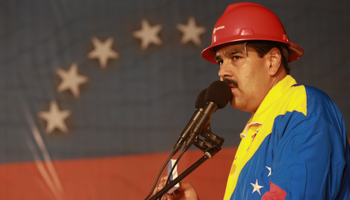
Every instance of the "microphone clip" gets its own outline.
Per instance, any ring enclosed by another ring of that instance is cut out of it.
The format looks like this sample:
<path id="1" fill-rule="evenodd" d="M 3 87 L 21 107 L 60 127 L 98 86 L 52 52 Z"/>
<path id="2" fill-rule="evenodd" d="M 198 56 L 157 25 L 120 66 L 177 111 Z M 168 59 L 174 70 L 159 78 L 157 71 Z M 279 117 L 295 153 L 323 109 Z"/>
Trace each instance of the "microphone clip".
<path id="1" fill-rule="evenodd" d="M 216 135 L 211 131 L 210 125 L 208 125 L 207 128 L 202 130 L 200 134 L 195 139 L 193 143 L 194 145 L 211 158 L 212 157 L 219 151 L 220 151 L 223 144 L 225 140 L 223 138 Z M 199 136 L 200 136 L 204 138 L 205 139 L 201 139 Z"/>

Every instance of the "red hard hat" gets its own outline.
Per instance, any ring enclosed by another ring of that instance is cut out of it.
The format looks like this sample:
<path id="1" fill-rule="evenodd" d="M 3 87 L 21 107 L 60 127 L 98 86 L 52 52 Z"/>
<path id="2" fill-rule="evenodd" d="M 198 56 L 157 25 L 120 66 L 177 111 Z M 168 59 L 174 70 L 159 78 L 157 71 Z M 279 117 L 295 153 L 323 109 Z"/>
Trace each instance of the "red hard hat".
<path id="1" fill-rule="evenodd" d="M 282 42 L 288 45 L 289 51 L 289 63 L 298 59 L 303 55 L 303 49 L 299 46 L 290 42 L 282 24 L 276 15 L 271 11 L 265 7 L 254 3 L 236 3 L 228 6 L 222 16 L 219 18 L 214 27 L 212 37 L 212 42 L 210 46 L 202 51 L 202 57 L 208 61 L 216 64 L 215 59 L 215 54 L 212 48 L 223 44 L 234 42 L 253 40 L 262 40 Z"/>

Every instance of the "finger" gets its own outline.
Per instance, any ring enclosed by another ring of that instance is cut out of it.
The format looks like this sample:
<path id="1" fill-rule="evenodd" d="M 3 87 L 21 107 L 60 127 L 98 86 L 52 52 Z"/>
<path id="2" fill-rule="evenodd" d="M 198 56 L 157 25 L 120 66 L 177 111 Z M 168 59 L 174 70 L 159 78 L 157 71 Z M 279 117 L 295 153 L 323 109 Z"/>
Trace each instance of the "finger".
<path id="1" fill-rule="evenodd" d="M 157 187 L 154 189 L 153 194 L 153 195 L 160 191 L 161 190 L 165 187 L 168 176 L 164 176 L 162 177 L 161 177 L 160 181 Z"/>
<path id="2" fill-rule="evenodd" d="M 173 195 L 165 194 L 164 194 L 161 199 L 162 200 L 175 200 L 176 199 Z"/>

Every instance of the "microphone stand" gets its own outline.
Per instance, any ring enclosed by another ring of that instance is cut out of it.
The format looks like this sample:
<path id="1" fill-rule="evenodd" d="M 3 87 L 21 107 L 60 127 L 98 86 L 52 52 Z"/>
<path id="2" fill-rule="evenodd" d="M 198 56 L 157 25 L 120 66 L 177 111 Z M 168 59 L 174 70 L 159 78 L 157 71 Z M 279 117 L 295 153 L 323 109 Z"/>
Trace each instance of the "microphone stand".
<path id="1" fill-rule="evenodd" d="M 197 136 L 194 142 L 195 146 L 202 150 L 205 154 L 197 161 L 182 173 L 175 179 L 168 184 L 151 198 L 148 200 L 156 200 L 161 197 L 169 190 L 175 185 L 178 183 L 191 173 L 202 164 L 207 160 L 211 158 L 219 152 L 224 141 L 224 139 L 220 137 L 217 136 L 211 132 L 210 126 L 208 126 L 208 128 L 199 135 L 204 136 L 205 140 L 204 141 L 202 140 Z"/>

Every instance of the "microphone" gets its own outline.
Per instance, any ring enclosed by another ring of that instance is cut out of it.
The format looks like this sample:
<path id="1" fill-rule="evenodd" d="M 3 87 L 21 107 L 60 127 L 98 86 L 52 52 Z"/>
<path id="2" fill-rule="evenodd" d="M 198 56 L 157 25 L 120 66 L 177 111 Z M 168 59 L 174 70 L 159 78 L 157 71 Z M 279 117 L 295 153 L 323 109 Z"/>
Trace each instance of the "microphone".
<path id="1" fill-rule="evenodd" d="M 203 130 L 207 128 L 210 122 L 211 116 L 214 112 L 218 109 L 224 108 L 232 97 L 231 89 L 229 85 L 227 83 L 220 81 L 214 81 L 208 88 L 205 97 L 206 104 L 202 111 L 201 109 L 200 111 L 200 115 L 196 121 L 192 130 L 188 140 L 185 142 L 184 147 L 184 151 L 188 151 L 187 150 L 193 143 L 195 139 Z"/>
<path id="2" fill-rule="evenodd" d="M 175 155 L 179 150 L 183 144 L 187 139 L 191 131 L 192 127 L 195 123 L 201 114 L 204 106 L 205 106 L 206 103 L 205 98 L 207 90 L 208 89 L 205 89 L 201 91 L 196 100 L 195 105 L 196 109 L 197 109 L 193 115 L 185 128 L 181 134 L 180 137 L 177 142 L 173 148 L 172 153 L 171 151 L 171 156 Z"/>

